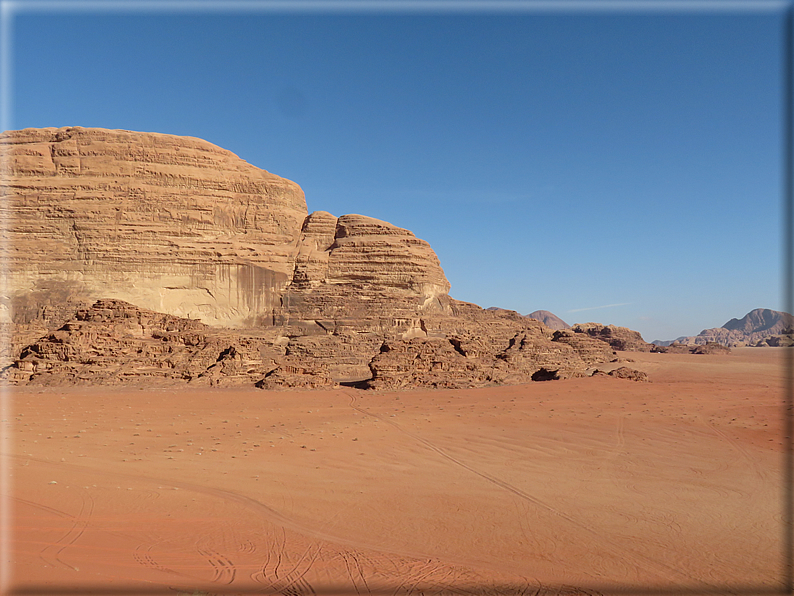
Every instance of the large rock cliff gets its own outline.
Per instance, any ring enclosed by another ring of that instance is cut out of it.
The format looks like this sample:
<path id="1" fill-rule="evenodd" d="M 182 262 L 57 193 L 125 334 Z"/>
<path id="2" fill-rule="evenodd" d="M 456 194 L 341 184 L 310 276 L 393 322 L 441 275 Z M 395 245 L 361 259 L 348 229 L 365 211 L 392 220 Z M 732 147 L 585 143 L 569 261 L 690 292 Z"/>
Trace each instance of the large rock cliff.
<path id="1" fill-rule="evenodd" d="M 159 134 L 72 127 L 11 131 L 0 135 L 7 174 L 3 182 L 5 233 L 0 255 L 6 264 L 0 301 L 3 329 L 13 337 L 3 356 L 6 360 L 5 378 L 19 383 L 120 382 L 150 378 L 196 382 L 256 384 L 261 387 L 314 386 L 345 382 L 377 387 L 471 385 L 581 375 L 591 365 L 615 356 L 607 342 L 568 333 L 556 335 L 544 324 L 509 313 L 492 313 L 448 297 L 450 286 L 431 247 L 409 231 L 367 216 L 308 212 L 300 186 L 249 164 L 230 152 L 199 139 Z"/>
<path id="2" fill-rule="evenodd" d="M 322 211 L 308 215 L 303 192 L 297 184 L 250 165 L 230 152 L 202 140 L 161 134 L 76 128 L 30 129 L 0 135 L 0 146 L 7 156 L 10 179 L 3 191 L 11 218 L 4 255 L 8 270 L 6 305 L 17 323 L 34 319 L 42 307 L 73 299 L 115 298 L 174 316 L 198 318 L 207 324 L 239 328 L 286 322 L 301 324 L 303 319 L 335 321 L 340 295 L 376 301 L 382 296 L 422 309 L 439 307 L 437 297 L 445 296 L 450 287 L 430 246 L 408 231 L 374 219 L 353 215 L 336 218 Z M 354 308 L 345 318 L 357 318 L 362 313 Z"/>

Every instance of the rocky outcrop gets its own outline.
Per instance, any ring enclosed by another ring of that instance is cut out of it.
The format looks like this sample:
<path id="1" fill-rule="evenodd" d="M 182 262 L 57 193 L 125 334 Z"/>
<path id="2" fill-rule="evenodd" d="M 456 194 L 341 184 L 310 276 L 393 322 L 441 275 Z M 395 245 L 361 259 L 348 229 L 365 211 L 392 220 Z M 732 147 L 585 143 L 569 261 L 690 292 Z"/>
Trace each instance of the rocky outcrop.
<path id="1" fill-rule="evenodd" d="M 525 316 L 538 320 L 551 329 L 556 330 L 570 329 L 571 326 L 554 314 L 545 310 L 537 310 Z"/>
<path id="2" fill-rule="evenodd" d="M 621 351 L 630 351 L 651 352 L 652 345 L 644 341 L 639 333 L 628 328 L 611 325 L 604 325 L 596 323 L 586 323 L 584 324 L 576 324 L 571 328 L 574 333 L 581 334 L 603 341 L 610 345 L 613 349 Z"/>
<path id="3" fill-rule="evenodd" d="M 740 319 L 733 318 L 721 327 L 706 329 L 702 331 L 696 336 L 683 336 L 671 341 L 653 341 L 658 345 L 665 346 L 674 343 L 686 345 L 704 345 L 708 343 L 715 343 L 730 347 L 738 347 L 750 345 L 769 345 L 764 339 L 778 335 L 785 335 L 786 330 L 794 326 L 794 317 L 788 313 L 766 309 L 754 309 Z M 774 343 L 786 343 L 785 339 L 779 340 L 770 340 Z"/>
<path id="4" fill-rule="evenodd" d="M 675 343 L 665 346 L 653 345 L 651 352 L 660 353 L 680 353 L 703 354 L 728 354 L 731 350 L 726 346 L 712 342 L 700 345 L 690 345 Z"/>
<path id="5" fill-rule="evenodd" d="M 552 336 L 553 341 L 565 343 L 572 346 L 582 359 L 588 366 L 598 363 L 611 361 L 616 357 L 615 353 L 609 343 L 599 338 L 596 338 L 584 333 L 578 333 L 570 329 L 555 331 Z"/>
<path id="6" fill-rule="evenodd" d="M 647 373 L 627 367 L 620 367 L 609 372 L 597 370 L 593 373 L 593 376 L 610 376 L 615 378 L 624 379 L 640 382 L 647 382 L 649 381 Z"/>
<path id="7" fill-rule="evenodd" d="M 273 324 L 289 326 L 290 334 L 323 334 L 366 333 L 395 334 L 405 338 L 428 336 L 429 330 L 422 327 L 423 316 L 450 314 L 449 284 L 444 275 L 437 258 L 428 243 L 415 237 L 411 232 L 376 219 L 358 215 L 348 215 L 334 219 L 330 214 L 319 212 L 309 216 L 304 225 L 293 279 L 281 297 L 281 306 Z"/>
<path id="8" fill-rule="evenodd" d="M 247 336 L 232 332 L 213 329 L 198 321 L 142 309 L 121 300 L 98 300 L 89 308 L 78 310 L 73 318 L 60 327 L 22 349 L 16 361 L 3 371 L 4 378 L 22 384 L 47 385 L 82 384 L 104 384 L 188 382 L 210 385 L 253 385 L 276 367 L 283 354 L 268 338 Z"/>
<path id="9" fill-rule="evenodd" d="M 157 312 L 202 320 L 206 324 L 240 328 L 294 324 L 293 333 L 327 332 L 329 323 L 336 329 L 389 326 L 411 334 L 419 312 L 442 309 L 449 285 L 430 246 L 406 230 L 372 218 L 352 214 L 338 218 L 322 211 L 308 215 L 302 190 L 297 184 L 248 164 L 230 152 L 198 139 L 159 134 L 74 128 L 13 130 L 0 135 L 0 148 L 7 153 L 10 177 L 3 191 L 10 220 L 9 237 L 2 257 L 7 265 L 6 295 L 0 304 L 16 324 L 30 324 L 43 308 L 69 300 L 90 303 L 99 298 L 117 298 Z"/>
<path id="10" fill-rule="evenodd" d="M 427 340 L 417 339 L 385 342 L 370 364 L 372 379 L 365 384 L 369 388 L 392 389 L 410 386 L 455 388 L 476 387 L 492 384 L 516 384 L 538 380 L 561 379 L 588 375 L 587 370 L 593 363 L 616 361 L 616 354 L 603 342 L 583 336 L 573 337 L 572 333 L 553 331 L 538 321 L 525 318 L 512 311 L 472 309 L 472 305 L 456 302 L 455 309 L 466 313 L 457 320 L 455 329 L 448 329 L 446 337 Z"/>
<path id="11" fill-rule="evenodd" d="M 615 360 L 615 354 L 604 342 L 567 331 L 552 331 L 537 321 L 482 310 L 474 305 L 451 300 L 458 315 L 441 317 L 435 321 L 438 336 L 403 339 L 398 335 L 379 335 L 374 333 L 306 335 L 287 338 L 270 329 L 255 335 L 211 327 L 198 321 L 142 309 L 120 300 L 106 299 L 80 309 L 64 325 L 24 347 L 14 362 L 3 370 L 2 379 L 20 384 L 43 385 L 167 383 L 183 382 L 213 386 L 253 385 L 263 389 L 328 387 L 339 383 L 374 389 L 398 389 L 410 387 L 459 388 L 585 376 L 591 364 Z"/>
<path id="12" fill-rule="evenodd" d="M 409 231 L 371 217 L 308 211 L 300 186 L 249 164 L 230 152 L 199 139 L 159 134 L 72 127 L 13 131 L 0 134 L 0 148 L 7 154 L 8 176 L 2 180 L 7 231 L 6 242 L 0 244 L 7 294 L 0 297 L 0 325 L 8 338 L 2 376 L 10 382 L 40 384 L 187 382 L 212 385 L 254 385 L 264 388 L 329 386 L 336 383 L 383 388 L 414 386 L 473 386 L 585 375 L 592 364 L 615 359 L 610 346 L 585 334 L 555 332 L 541 322 L 510 311 L 492 312 L 449 298 L 450 286 L 431 247 Z"/>

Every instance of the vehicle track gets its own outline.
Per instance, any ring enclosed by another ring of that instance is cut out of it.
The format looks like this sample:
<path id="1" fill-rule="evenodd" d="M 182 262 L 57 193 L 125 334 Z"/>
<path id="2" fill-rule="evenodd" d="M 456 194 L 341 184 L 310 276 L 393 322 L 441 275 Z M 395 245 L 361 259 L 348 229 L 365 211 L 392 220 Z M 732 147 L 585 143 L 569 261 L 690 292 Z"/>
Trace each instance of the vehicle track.
<path id="1" fill-rule="evenodd" d="M 339 558 L 341 558 L 344 563 L 350 581 L 357 594 L 361 594 L 356 577 L 353 572 L 348 556 L 356 557 L 349 551 L 345 550 L 339 553 Z M 368 594 L 370 591 L 361 569 L 360 565 L 358 565 L 357 570 L 359 578 L 364 584 Z"/>
<path id="2" fill-rule="evenodd" d="M 150 554 L 153 547 L 152 545 L 146 547 L 145 552 L 140 552 L 144 545 L 138 545 L 133 553 L 133 558 L 142 566 L 155 569 L 167 573 L 189 577 L 185 574 L 181 573 L 157 563 L 155 559 Z"/>
<path id="3" fill-rule="evenodd" d="M 617 545 L 607 539 L 595 529 L 532 495 L 490 474 L 478 470 L 448 453 L 428 440 L 405 429 L 388 418 L 368 411 L 356 405 L 357 397 L 349 392 L 345 391 L 351 401 L 349 406 L 362 414 L 373 417 L 395 428 L 444 458 L 491 483 L 504 489 L 533 504 L 546 510 L 592 536 L 604 546 L 606 550 L 619 557 L 628 557 L 640 568 L 651 569 L 664 579 L 671 582 L 684 580 L 693 584 L 706 587 L 713 590 L 721 587 L 693 576 L 681 570 L 652 559 L 627 547 Z"/>
<path id="4" fill-rule="evenodd" d="M 251 579 L 258 583 L 267 585 L 269 590 L 292 596 L 316 593 L 305 577 L 314 564 L 321 552 L 322 546 L 316 543 L 309 543 L 300 556 L 290 569 L 285 572 L 281 569 L 286 562 L 285 552 L 286 542 L 286 533 L 282 527 L 282 540 L 280 545 L 275 551 L 275 564 L 269 573 L 268 568 L 271 558 L 270 551 L 265 562 L 259 571 L 250 575 Z"/>
<path id="5" fill-rule="evenodd" d="M 59 564 L 70 569 L 77 571 L 78 569 L 62 560 L 60 556 L 63 551 L 74 544 L 83 534 L 88 525 L 89 525 L 94 506 L 94 502 L 92 497 L 86 493 L 81 491 L 81 507 L 79 513 L 75 516 L 69 516 L 73 518 L 72 527 L 60 538 L 54 543 L 43 548 L 40 553 L 40 557 L 49 564 L 56 566 Z M 51 550 L 56 551 L 50 555 Z M 47 559 L 51 556 L 51 561 Z"/>
<path id="6" fill-rule="evenodd" d="M 752 468 L 754 473 L 762 480 L 767 480 L 766 476 L 759 470 L 757 463 L 749 453 L 741 445 L 712 423 L 698 416 L 698 420 L 701 422 L 711 430 L 718 436 L 730 444 L 733 449 L 749 463 Z"/>
<path id="7" fill-rule="evenodd" d="M 236 574 L 236 567 L 232 561 L 224 555 L 208 548 L 198 548 L 197 552 L 206 559 L 212 568 L 214 574 L 211 580 L 214 583 L 230 584 L 234 581 Z"/>

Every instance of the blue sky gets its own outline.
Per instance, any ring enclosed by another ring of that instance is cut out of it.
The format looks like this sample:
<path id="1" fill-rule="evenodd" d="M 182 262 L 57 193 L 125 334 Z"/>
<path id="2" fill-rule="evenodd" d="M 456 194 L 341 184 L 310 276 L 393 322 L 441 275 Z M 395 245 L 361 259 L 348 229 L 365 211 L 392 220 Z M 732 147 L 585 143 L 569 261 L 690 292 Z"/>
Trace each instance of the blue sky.
<path id="1" fill-rule="evenodd" d="M 595 1 L 591 10 L 549 9 L 523 3 L 514 11 L 465 10 L 453 2 L 444 10 L 378 10 L 374 3 L 289 12 L 272 11 L 272 4 L 240 11 L 188 9 L 169 11 L 120 10 L 117 3 L 77 11 L 64 1 L 56 11 L 20 1 L 12 17 L 10 108 L 4 127 L 86 126 L 160 132 L 204 138 L 269 171 L 298 182 L 305 191 L 309 210 L 367 214 L 411 230 L 434 247 L 457 299 L 520 311 L 549 310 L 570 323 L 594 321 L 632 327 L 649 340 L 695 334 L 759 307 L 782 309 L 781 32 L 783 5 L 757 4 L 762 10 L 639 10 L 637 2 L 612 11 Z"/>

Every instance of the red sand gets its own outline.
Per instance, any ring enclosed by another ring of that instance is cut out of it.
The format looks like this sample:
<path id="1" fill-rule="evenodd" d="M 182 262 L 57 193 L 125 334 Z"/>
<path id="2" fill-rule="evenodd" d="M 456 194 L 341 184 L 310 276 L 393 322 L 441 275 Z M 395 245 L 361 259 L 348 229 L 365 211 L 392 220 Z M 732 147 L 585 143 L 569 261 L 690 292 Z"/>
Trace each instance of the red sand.
<path id="1" fill-rule="evenodd" d="M 11 586 L 19 593 L 181 593 L 386 594 L 431 593 L 556 594 L 561 585 L 591 593 L 634 587 L 715 591 L 781 589 L 781 401 L 783 388 L 782 349 L 743 349 L 728 355 L 624 354 L 654 382 L 642 383 L 603 377 L 483 389 L 376 393 L 351 390 L 265 392 L 259 390 L 15 389 L 5 422 L 13 437 L 12 470 Z"/>

